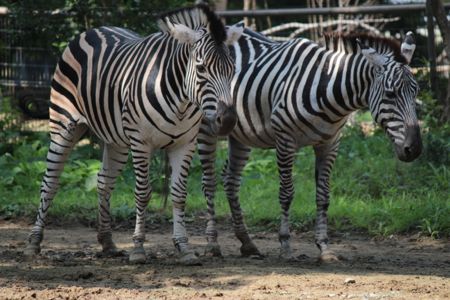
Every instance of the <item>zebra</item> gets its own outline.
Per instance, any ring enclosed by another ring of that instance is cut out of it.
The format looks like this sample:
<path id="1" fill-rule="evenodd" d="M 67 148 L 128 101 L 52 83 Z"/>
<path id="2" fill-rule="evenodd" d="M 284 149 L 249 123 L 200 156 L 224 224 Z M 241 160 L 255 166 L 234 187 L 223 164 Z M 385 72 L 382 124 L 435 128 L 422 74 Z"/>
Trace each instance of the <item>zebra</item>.
<path id="1" fill-rule="evenodd" d="M 240 251 L 243 256 L 262 255 L 249 237 L 243 218 L 238 196 L 242 171 L 248 160 L 252 148 L 275 148 L 280 181 L 279 200 L 281 207 L 281 222 L 279 230 L 280 258 L 288 260 L 295 259 L 290 248 L 289 210 L 294 194 L 292 171 L 296 153 L 300 147 L 313 146 L 315 157 L 316 207 L 315 243 L 321 252 L 319 259 L 323 261 L 331 261 L 338 258 L 328 247 L 327 222 L 327 211 L 329 204 L 330 175 L 337 153 L 342 129 L 350 113 L 356 110 L 368 107 L 374 120 L 382 127 L 395 148 L 397 157 L 402 161 L 412 161 L 421 154 L 422 143 L 415 108 L 415 101 L 419 88 L 411 72 L 409 65 L 416 47 L 413 34 L 409 32 L 401 45 L 395 40 L 363 34 L 330 34 L 326 36 L 325 46 L 321 46 L 307 39 L 296 39 L 282 43 L 274 42 L 260 34 L 246 28 L 239 41 L 230 48 L 236 61 L 236 73 L 232 82 L 232 95 L 235 102 L 238 118 L 237 124 L 228 137 L 228 157 L 222 172 L 225 193 L 231 209 L 234 232 L 242 244 Z M 206 233 L 208 243 L 205 252 L 209 255 L 221 255 L 215 224 L 214 198 L 216 187 L 214 166 L 217 137 L 209 135 L 205 127 L 201 127 L 198 139 L 198 150 L 203 171 L 202 186 L 208 205 Z"/>
<path id="2" fill-rule="evenodd" d="M 48 209 L 57 191 L 59 180 L 65 162 L 73 146 L 88 129 L 92 130 L 104 144 L 101 170 L 98 174 L 99 225 L 97 238 L 104 253 L 115 253 L 117 249 L 112 238 L 111 227 L 110 198 L 116 179 L 127 162 L 130 149 L 136 181 L 134 193 L 136 205 L 136 222 L 133 237 L 134 247 L 129 256 L 130 262 L 138 263 L 145 262 L 146 258 L 143 246 L 145 238 L 145 211 L 152 192 L 148 176 L 151 154 L 157 149 L 166 149 L 171 169 L 171 195 L 173 202 L 173 242 L 179 254 L 180 263 L 197 264 L 199 259 L 189 247 L 185 228 L 184 215 L 188 170 L 195 151 L 197 134 L 203 118 L 207 120 L 209 133 L 214 134 L 225 134 L 231 130 L 237 121 L 230 90 L 230 84 L 235 68 L 228 46 L 237 41 L 243 30 L 240 26 L 225 27 L 215 13 L 203 4 L 166 13 L 158 19 L 161 31 L 144 38 L 129 30 L 116 27 L 102 27 L 86 31 L 69 43 L 58 62 L 51 85 L 50 114 L 50 132 L 51 140 L 47 156 L 47 168 L 41 186 L 41 199 L 36 221 L 29 236 L 25 254 L 32 255 L 39 253 Z"/>

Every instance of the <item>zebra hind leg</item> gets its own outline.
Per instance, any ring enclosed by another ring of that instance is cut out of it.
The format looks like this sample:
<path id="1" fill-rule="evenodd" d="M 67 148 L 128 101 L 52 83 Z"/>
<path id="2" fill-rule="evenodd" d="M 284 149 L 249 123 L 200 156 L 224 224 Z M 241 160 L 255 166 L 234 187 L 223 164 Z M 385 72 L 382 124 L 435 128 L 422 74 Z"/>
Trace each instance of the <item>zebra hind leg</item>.
<path id="1" fill-rule="evenodd" d="M 280 251 L 280 258 L 290 261 L 293 260 L 298 260 L 293 256 L 290 244 L 289 213 L 290 206 L 294 196 L 294 188 L 292 174 L 293 165 L 295 161 L 296 146 L 294 141 L 288 136 L 282 136 L 277 138 L 276 151 L 280 182 L 279 195 L 279 200 L 282 211 L 281 218 L 281 222 L 279 231 Z"/>
<path id="2" fill-rule="evenodd" d="M 111 225 L 110 202 L 110 197 L 115 185 L 116 180 L 126 163 L 128 156 L 128 148 L 120 148 L 105 144 L 103 151 L 102 167 L 98 174 L 98 203 L 99 207 L 98 218 L 99 223 L 98 228 L 97 240 L 102 245 L 102 254 L 109 256 L 114 256 L 122 254 L 122 252 L 117 250 L 112 238 Z"/>
<path id="3" fill-rule="evenodd" d="M 332 168 L 334 164 L 337 154 L 339 142 L 333 143 L 335 144 L 315 146 L 314 149 L 316 158 L 315 163 L 316 196 L 316 202 L 317 210 L 315 234 L 315 242 L 321 253 L 320 254 L 319 261 L 324 263 L 339 261 L 339 259 L 332 250 L 329 249 L 328 244 L 329 240 L 327 232 L 327 227 L 328 221 L 327 214 L 329 203 L 329 180 Z"/>
<path id="4" fill-rule="evenodd" d="M 129 256 L 130 263 L 146 263 L 146 254 L 143 246 L 145 241 L 145 221 L 146 209 L 152 193 L 152 189 L 150 183 L 149 176 L 148 176 L 151 153 L 148 149 L 139 149 L 139 145 L 132 144 L 132 152 L 133 164 L 136 180 L 135 188 L 136 218 L 135 230 L 133 236 L 134 247 Z"/>
<path id="5" fill-rule="evenodd" d="M 240 206 L 239 195 L 240 183 L 242 172 L 249 158 L 251 150 L 248 146 L 243 145 L 231 137 L 229 137 L 229 152 L 228 159 L 222 173 L 224 188 L 229 204 L 232 216 L 233 225 L 236 237 L 240 240 L 242 244 L 240 248 L 241 255 L 245 257 L 252 256 L 263 257 L 256 246 L 251 239 L 244 221 L 243 214 Z"/>
<path id="6" fill-rule="evenodd" d="M 197 140 L 198 142 L 198 151 L 202 168 L 202 190 L 207 201 L 207 224 L 205 233 L 207 241 L 207 245 L 204 252 L 204 256 L 222 257 L 220 246 L 217 241 L 218 233 L 216 227 L 216 220 L 214 203 L 216 188 L 216 182 L 215 165 L 217 141 L 217 137 L 207 134 L 205 130 L 201 127 Z"/>
<path id="7" fill-rule="evenodd" d="M 41 249 L 40 245 L 43 239 L 43 234 L 47 213 L 53 199 L 59 187 L 59 179 L 64 167 L 64 165 L 73 147 L 87 130 L 87 126 L 83 124 L 77 124 L 73 120 L 68 122 L 68 125 L 65 125 L 61 122 L 51 122 L 52 129 L 50 134 L 51 140 L 47 156 L 47 168 L 42 181 L 40 193 L 40 203 L 35 223 L 28 238 L 28 243 L 24 251 L 24 255 L 29 256 L 33 256 L 40 253 Z"/>

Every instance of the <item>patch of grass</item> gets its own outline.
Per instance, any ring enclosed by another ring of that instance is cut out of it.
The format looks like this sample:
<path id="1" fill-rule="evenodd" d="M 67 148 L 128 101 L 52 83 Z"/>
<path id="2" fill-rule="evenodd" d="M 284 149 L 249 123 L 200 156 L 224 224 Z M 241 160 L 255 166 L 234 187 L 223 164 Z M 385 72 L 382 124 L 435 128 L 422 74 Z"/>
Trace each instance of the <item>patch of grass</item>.
<path id="1" fill-rule="evenodd" d="M 449 170 L 448 164 L 436 164 L 428 159 L 430 155 L 426 143 L 423 156 L 413 163 L 404 163 L 397 160 L 391 145 L 382 132 L 378 131 L 372 136 L 366 137 L 351 127 L 343 138 L 337 160 L 331 177 L 331 196 L 329 214 L 329 224 L 336 229 L 362 229 L 372 234 L 383 235 L 414 231 L 421 231 L 432 236 L 448 236 L 450 232 Z M 278 203 L 278 177 L 274 150 L 257 150 L 252 151 L 252 156 L 244 172 L 240 194 L 241 204 L 248 224 L 278 226 L 281 208 Z M 290 213 L 291 222 L 295 227 L 312 229 L 316 213 L 315 202 L 314 157 L 311 147 L 299 151 L 294 169 L 295 189 L 295 196 Z M 220 186 L 216 202 L 218 215 L 223 216 L 230 214 L 228 207 L 221 204 L 225 199 Z M 193 191 L 192 201 L 201 198 L 198 185 Z M 440 136 L 429 140 L 443 140 Z"/>
<path id="2" fill-rule="evenodd" d="M 375 131 L 374 135 L 366 137 L 357 130 L 349 128 L 343 138 L 331 180 L 331 198 L 329 212 L 329 222 L 331 227 L 344 230 L 359 229 L 378 235 L 415 231 L 420 231 L 434 237 L 450 236 L 450 216 L 449 186 L 450 178 L 448 129 L 440 132 L 430 132 L 424 136 L 424 153 L 417 161 L 408 164 L 398 161 L 389 142 L 382 132 Z M 23 216 L 34 218 L 39 204 L 40 183 L 45 170 L 45 158 L 48 140 L 46 136 L 39 135 L 15 145 L 13 151 L 4 153 L 0 158 L 0 215 L 4 218 Z M 88 222 L 94 224 L 97 217 L 96 175 L 101 163 L 94 158 L 99 156 L 99 151 L 88 147 L 77 147 L 66 165 L 61 181 L 61 187 L 49 212 L 50 218 Z M 278 228 L 280 211 L 278 200 L 279 183 L 274 150 L 255 149 L 244 171 L 240 196 L 242 208 L 248 225 Z M 303 148 L 298 153 L 294 169 L 295 195 L 290 216 L 293 227 L 312 230 L 316 213 L 315 202 L 314 157 L 312 148 Z M 130 162 L 118 179 L 111 201 L 112 214 L 116 221 L 133 220 L 135 210 L 133 193 L 134 177 Z M 197 157 L 193 163 L 188 183 L 187 212 L 190 218 L 206 211 L 206 202 L 201 191 L 201 168 Z M 149 210 L 155 213 L 149 215 L 149 221 L 155 221 L 157 216 L 171 219 L 171 202 L 164 211 L 161 183 L 163 166 L 161 158 L 157 158 L 152 167 L 152 180 L 155 186 Z M 220 179 L 215 203 L 217 215 L 222 218 L 228 218 L 230 212 Z M 222 145 L 217 161 L 218 175 L 226 157 L 226 151 Z"/>

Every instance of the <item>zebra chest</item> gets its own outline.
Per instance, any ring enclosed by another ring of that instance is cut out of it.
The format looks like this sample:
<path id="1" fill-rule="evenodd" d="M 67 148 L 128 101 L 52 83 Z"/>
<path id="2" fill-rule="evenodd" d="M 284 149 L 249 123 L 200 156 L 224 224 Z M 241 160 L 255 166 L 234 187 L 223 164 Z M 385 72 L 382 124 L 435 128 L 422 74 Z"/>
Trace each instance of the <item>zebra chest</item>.
<path id="1" fill-rule="evenodd" d="M 130 139 L 131 143 L 141 143 L 153 149 L 168 148 L 176 147 L 180 145 L 184 145 L 193 141 L 197 135 L 200 126 L 202 114 L 194 107 L 185 112 L 182 116 L 168 114 L 164 116 L 155 112 L 146 112 L 142 111 L 133 116 L 130 111 L 126 111 L 123 115 L 124 133 Z"/>

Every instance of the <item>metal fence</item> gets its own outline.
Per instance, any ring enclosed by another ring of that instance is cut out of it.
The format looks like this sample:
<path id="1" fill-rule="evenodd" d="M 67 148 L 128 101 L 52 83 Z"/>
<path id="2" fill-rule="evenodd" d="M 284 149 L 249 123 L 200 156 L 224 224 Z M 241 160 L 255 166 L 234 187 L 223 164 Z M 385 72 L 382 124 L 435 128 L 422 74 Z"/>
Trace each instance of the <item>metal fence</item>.
<path id="1" fill-rule="evenodd" d="M 425 4 L 381 5 L 342 7 L 292 8 L 284 9 L 236 10 L 218 11 L 217 13 L 228 21 L 234 21 L 246 18 L 248 24 L 252 24 L 258 30 L 273 39 L 283 41 L 300 36 L 320 41 L 322 33 L 328 31 L 362 31 L 399 39 L 408 31 L 412 31 L 416 34 L 417 44 L 416 51 L 412 64 L 414 70 L 427 76 L 420 81 L 422 88 L 430 88 L 436 96 L 446 90 L 447 85 L 445 81 L 448 77 L 450 69 L 449 65 L 450 55 L 443 51 L 442 37 L 433 19 L 431 12 Z M 443 5 L 449 18 L 450 2 Z"/>
<path id="2" fill-rule="evenodd" d="M 430 66 L 429 62 L 436 66 L 436 70 L 443 70 L 442 75 L 448 76 L 448 59 L 442 55 L 441 39 L 437 28 L 433 25 L 427 29 L 427 15 L 424 5 L 392 5 L 349 7 L 282 9 L 274 9 L 243 11 L 237 10 L 216 12 L 230 23 L 241 21 L 245 17 L 249 18 L 257 28 L 275 39 L 281 40 L 300 36 L 318 39 L 321 32 L 329 30 L 369 31 L 379 34 L 399 38 L 410 30 L 416 32 L 417 47 L 413 65 L 418 70 L 428 71 Z M 0 10 L 0 91 L 19 106 L 25 117 L 29 119 L 44 118 L 48 117 L 48 103 L 51 77 L 56 64 L 57 56 L 49 41 L 47 47 L 33 46 L 33 42 L 22 40 L 23 33 L 17 25 L 15 17 L 4 10 Z M 53 22 L 57 22 L 66 16 L 54 12 L 51 17 Z M 427 73 L 420 81 L 422 87 L 430 87 Z M 445 89 L 445 85 L 441 86 L 437 78 L 433 83 L 435 89 Z M 34 126 L 24 125 L 26 130 Z M 446 9 L 450 9 L 450 4 L 446 4 Z M 40 21 L 37 15 L 36 22 Z M 430 39 L 433 34 L 434 38 Z"/>
<path id="3" fill-rule="evenodd" d="M 33 118 L 46 118 L 48 115 L 48 109 L 49 89 L 51 80 L 57 60 L 55 56 L 51 54 L 50 46 L 46 48 L 33 45 L 33 41 L 24 41 L 22 33 L 24 31 L 17 24 L 17 18 L 5 11 L 0 16 L 0 89 L 2 97 L 12 101 L 14 105 L 19 107 L 26 117 Z"/>

